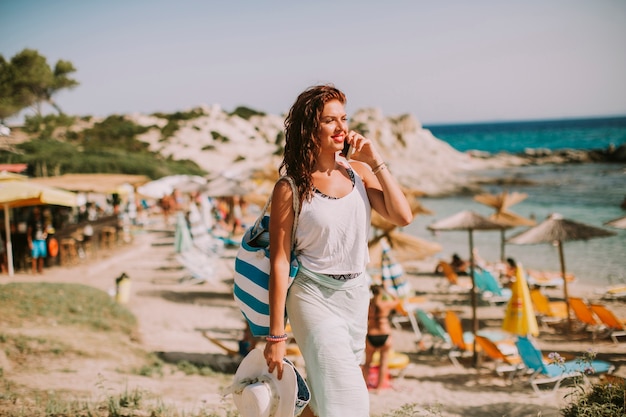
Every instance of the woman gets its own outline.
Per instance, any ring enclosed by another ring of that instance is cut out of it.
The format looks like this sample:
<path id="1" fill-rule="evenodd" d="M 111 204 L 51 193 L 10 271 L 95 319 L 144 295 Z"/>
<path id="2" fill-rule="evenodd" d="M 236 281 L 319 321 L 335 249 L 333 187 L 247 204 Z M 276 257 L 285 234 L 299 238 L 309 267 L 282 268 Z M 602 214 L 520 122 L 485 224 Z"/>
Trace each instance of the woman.
<path id="1" fill-rule="evenodd" d="M 369 416 L 369 397 L 360 366 L 364 354 L 369 297 L 368 281 L 365 272 L 368 256 L 367 246 L 371 207 L 395 225 L 404 226 L 412 221 L 412 213 L 406 198 L 371 141 L 348 128 L 344 94 L 332 85 L 320 85 L 308 89 L 299 95 L 285 121 L 286 142 L 283 159 L 279 171 L 295 180 L 301 202 L 300 213 L 294 213 L 292 205 L 292 189 L 288 181 L 279 181 L 274 187 L 270 216 L 270 332 L 264 352 L 270 373 L 276 369 L 278 378 L 282 378 L 282 361 L 286 351 L 285 308 L 296 340 L 304 358 L 311 395 L 310 409 L 306 409 L 303 415 L 323 417 L 338 416 Z M 288 282 L 292 227 L 295 215 L 299 215 L 295 247 L 301 267 L 290 288 Z M 354 148 L 350 163 L 339 155 L 346 140 Z"/>
<path id="2" fill-rule="evenodd" d="M 372 297 L 369 305 L 367 338 L 365 363 L 363 367 L 363 375 L 366 382 L 369 381 L 369 373 L 375 352 L 379 351 L 379 360 L 378 379 L 376 384 L 368 384 L 368 388 L 382 389 L 388 372 L 388 366 L 389 352 L 392 347 L 391 328 L 389 320 L 389 316 L 394 309 L 398 307 L 399 299 L 386 291 L 383 285 L 376 284 L 371 286 Z"/>

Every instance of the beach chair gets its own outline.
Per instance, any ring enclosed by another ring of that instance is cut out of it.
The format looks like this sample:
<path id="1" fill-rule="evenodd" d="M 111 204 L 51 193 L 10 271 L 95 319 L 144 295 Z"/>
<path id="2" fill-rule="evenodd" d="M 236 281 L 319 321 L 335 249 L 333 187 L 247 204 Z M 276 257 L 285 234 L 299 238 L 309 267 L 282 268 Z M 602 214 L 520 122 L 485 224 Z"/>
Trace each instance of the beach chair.
<path id="1" fill-rule="evenodd" d="M 199 210 L 195 204 L 190 204 L 189 209 L 189 228 L 193 243 L 196 247 L 209 256 L 218 256 L 223 253 L 225 242 L 217 238 L 211 234 L 202 217 Z"/>
<path id="2" fill-rule="evenodd" d="M 476 286 L 481 296 L 481 299 L 492 305 L 498 305 L 508 302 L 512 295 L 512 291 L 508 288 L 503 288 L 498 281 L 489 270 L 477 267 L 474 271 L 474 277 Z"/>
<path id="3" fill-rule="evenodd" d="M 474 348 L 474 336 L 472 332 L 463 330 L 461 321 L 458 315 L 453 310 L 447 310 L 444 321 L 446 330 L 450 338 L 453 348 L 449 353 L 450 358 L 455 366 L 461 366 L 457 358 L 465 357 L 469 357 L 473 356 Z M 507 355 L 516 353 L 515 347 L 506 341 L 511 340 L 512 335 L 506 332 L 498 330 L 483 329 L 478 331 L 477 335 L 484 337 L 497 344 L 499 349 Z"/>
<path id="4" fill-rule="evenodd" d="M 210 281 L 215 282 L 217 277 L 214 265 L 216 261 L 215 258 L 210 257 L 199 249 L 195 247 L 191 247 L 180 253 L 176 254 L 175 258 L 185 269 L 188 274 L 180 280 L 183 283 L 202 284 Z"/>
<path id="5" fill-rule="evenodd" d="M 592 335 L 592 340 L 595 340 L 598 336 L 601 333 L 606 329 L 603 324 L 596 320 L 592 311 L 585 301 L 581 298 L 577 297 L 569 297 L 569 303 L 570 307 L 574 312 L 576 319 L 582 327 L 584 329 Z"/>
<path id="6" fill-rule="evenodd" d="M 438 264 L 438 269 L 443 273 L 446 278 L 447 282 L 447 290 L 451 292 L 461 292 L 468 291 L 471 287 L 471 281 L 460 281 L 458 275 L 453 268 L 448 262 L 441 260 Z"/>
<path id="7" fill-rule="evenodd" d="M 432 336 L 433 342 L 431 349 L 437 351 L 450 346 L 451 344 L 450 337 L 443 327 L 439 324 L 431 314 L 421 309 L 417 308 L 413 313 L 409 315 L 409 319 L 414 332 L 417 338 L 416 342 L 421 342 L 423 337 L 419 324 L 421 323 L 425 332 Z"/>
<path id="8" fill-rule="evenodd" d="M 445 327 L 454 348 L 449 353 L 449 358 L 455 366 L 461 366 L 458 360 L 461 357 L 469 357 L 473 356 L 473 344 L 474 338 L 472 332 L 463 332 L 461 321 L 457 314 L 452 311 L 448 310 L 444 319 Z"/>
<path id="9" fill-rule="evenodd" d="M 610 300 L 626 300 L 626 285 L 622 284 L 613 285 L 598 291 L 597 293 L 601 295 L 603 299 Z"/>
<path id="10" fill-rule="evenodd" d="M 517 374 L 525 369 L 525 366 L 516 348 L 515 351 L 507 351 L 506 355 L 497 344 L 485 336 L 477 335 L 476 338 L 476 342 L 482 354 L 492 360 L 495 364 L 494 369 L 495 373 L 500 376 L 504 376 L 508 373 L 508 381 L 511 382 Z"/>
<path id="11" fill-rule="evenodd" d="M 409 297 L 401 298 L 398 303 L 398 305 L 392 314 L 390 318 L 391 323 L 397 330 L 401 330 L 403 323 L 410 322 L 410 316 L 416 308 L 427 303 L 428 299 L 423 296 L 411 296 Z"/>
<path id="12" fill-rule="evenodd" d="M 546 288 L 559 288 L 563 287 L 563 280 L 561 272 L 546 271 L 542 271 L 538 270 L 528 269 L 527 272 L 527 280 L 529 285 Z M 575 276 L 570 273 L 566 274 L 568 284 L 575 282 L 576 280 Z"/>
<path id="13" fill-rule="evenodd" d="M 619 344 L 619 337 L 626 336 L 626 319 L 621 319 L 616 316 L 611 310 L 604 305 L 598 304 L 591 304 L 590 308 L 592 311 L 610 331 L 610 336 L 614 343 Z"/>
<path id="14" fill-rule="evenodd" d="M 582 298 L 574 297 L 569 297 L 569 303 L 572 310 L 573 310 L 577 320 L 584 324 L 588 326 L 597 326 L 599 325 L 598 321 L 594 318 L 593 313 L 586 303 Z"/>
<path id="15" fill-rule="evenodd" d="M 611 363 L 600 360 L 593 360 L 587 363 L 582 361 L 576 360 L 563 361 L 562 363 L 547 363 L 544 359 L 542 352 L 533 341 L 525 337 L 519 336 L 516 343 L 519 353 L 525 366 L 533 372 L 529 377 L 529 381 L 533 389 L 537 394 L 541 393 L 540 385 L 549 384 L 553 383 L 552 393 L 557 391 L 561 383 L 566 379 L 579 377 L 583 379 L 587 384 L 587 372 L 591 371 L 595 374 L 610 373 L 616 368 Z"/>
<path id="16" fill-rule="evenodd" d="M 539 288 L 534 288 L 530 290 L 530 295 L 536 315 L 542 325 L 546 325 L 561 323 L 567 319 L 567 304 L 563 301 L 550 301 Z"/>

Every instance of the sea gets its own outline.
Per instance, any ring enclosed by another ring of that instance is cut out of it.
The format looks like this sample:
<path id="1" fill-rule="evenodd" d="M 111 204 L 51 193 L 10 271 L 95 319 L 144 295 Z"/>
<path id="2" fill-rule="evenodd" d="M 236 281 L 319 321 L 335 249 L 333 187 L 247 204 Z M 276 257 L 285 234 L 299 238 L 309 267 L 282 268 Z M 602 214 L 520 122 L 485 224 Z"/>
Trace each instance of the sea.
<path id="1" fill-rule="evenodd" d="M 565 268 L 567 273 L 573 273 L 578 282 L 599 287 L 611 285 L 626 284 L 626 230 L 605 226 L 606 222 L 626 215 L 620 205 L 626 200 L 626 163 L 582 163 L 516 167 L 476 172 L 476 176 L 496 178 L 515 178 L 528 185 L 484 185 L 484 192 L 498 194 L 504 191 L 525 193 L 528 197 L 508 209 L 513 212 L 540 222 L 555 212 L 567 219 L 612 231 L 616 235 L 582 241 L 568 241 L 563 244 Z M 626 144 L 626 117 L 597 118 L 442 125 L 425 125 L 437 138 L 446 142 L 459 151 L 481 151 L 493 154 L 501 152 L 519 153 L 529 149 L 547 149 L 551 150 L 572 149 L 584 150 L 601 149 Z M 484 216 L 492 214 L 495 209 L 474 201 L 473 195 L 460 195 L 441 198 L 421 198 L 420 203 L 434 214 L 418 216 L 404 231 L 418 237 L 440 243 L 444 249 L 435 257 L 448 260 L 454 252 L 469 259 L 469 231 L 440 231 L 434 234 L 427 229 L 428 225 L 463 210 L 472 210 Z M 512 257 L 526 268 L 548 271 L 561 271 L 557 246 L 545 243 L 533 245 L 505 244 L 505 257 Z M 501 255 L 501 237 L 499 231 L 473 231 L 473 243 L 481 257 L 488 261 L 498 261 Z M 527 229 L 520 227 L 507 230 L 504 237 L 509 238 Z"/>

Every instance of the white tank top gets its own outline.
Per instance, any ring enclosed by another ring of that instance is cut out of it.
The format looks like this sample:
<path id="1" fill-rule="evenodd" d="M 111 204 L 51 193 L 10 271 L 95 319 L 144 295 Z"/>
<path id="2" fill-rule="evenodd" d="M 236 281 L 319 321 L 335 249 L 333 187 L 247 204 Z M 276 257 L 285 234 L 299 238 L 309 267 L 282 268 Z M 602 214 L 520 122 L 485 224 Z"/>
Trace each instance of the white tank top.
<path id="1" fill-rule="evenodd" d="M 360 177 L 353 171 L 355 179 L 354 187 L 348 195 L 340 198 L 332 198 L 315 191 L 311 201 L 303 201 L 296 232 L 296 253 L 301 264 L 306 268 L 314 272 L 333 275 L 357 273 L 365 271 L 366 266 L 369 261 L 368 242 L 370 224 L 371 208 L 364 185 Z"/>

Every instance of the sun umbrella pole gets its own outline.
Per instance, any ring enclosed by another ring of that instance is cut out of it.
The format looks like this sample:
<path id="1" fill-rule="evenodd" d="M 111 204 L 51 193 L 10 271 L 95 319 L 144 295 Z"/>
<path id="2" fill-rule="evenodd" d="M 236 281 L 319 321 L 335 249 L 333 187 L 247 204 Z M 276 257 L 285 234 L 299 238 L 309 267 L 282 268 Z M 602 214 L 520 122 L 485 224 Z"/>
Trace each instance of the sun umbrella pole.
<path id="1" fill-rule="evenodd" d="M 500 257 L 502 262 L 506 261 L 505 260 L 505 229 L 503 228 L 502 227 L 500 231 L 501 237 L 501 255 Z"/>
<path id="2" fill-rule="evenodd" d="M 8 204 L 4 204 L 5 218 L 5 238 L 7 253 L 7 264 L 8 272 L 9 276 L 14 276 L 13 257 L 10 228 L 10 218 L 9 220 L 10 210 Z"/>
<path id="3" fill-rule="evenodd" d="M 561 273 L 563 280 L 563 288 L 567 314 L 567 333 L 571 332 L 571 322 L 570 307 L 568 291 L 566 276 L 566 270 L 563 250 L 563 246 L 561 241 L 556 241 L 558 249 L 561 268 Z"/>
<path id="4" fill-rule="evenodd" d="M 475 275 L 475 271 L 473 249 L 473 233 L 472 229 L 469 229 L 469 239 L 470 257 L 469 255 L 470 263 L 470 271 L 472 282 L 471 294 L 472 316 L 472 331 L 474 336 L 473 341 L 473 355 L 472 362 L 474 367 L 476 367 L 478 361 L 476 345 L 476 336 L 478 331 L 477 310 L 477 299 L 476 294 Z"/>

